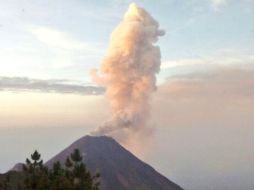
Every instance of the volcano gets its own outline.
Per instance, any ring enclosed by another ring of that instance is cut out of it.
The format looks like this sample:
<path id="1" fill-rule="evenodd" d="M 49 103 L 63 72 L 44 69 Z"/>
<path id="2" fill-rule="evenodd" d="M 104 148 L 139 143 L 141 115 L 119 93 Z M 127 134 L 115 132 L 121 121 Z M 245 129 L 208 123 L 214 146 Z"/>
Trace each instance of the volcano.
<path id="1" fill-rule="evenodd" d="M 70 146 L 65 149 L 47 162 L 44 164 L 49 167 L 52 167 L 54 162 L 59 161 L 63 164 L 68 156 L 72 153 L 74 149 L 79 149 L 83 157 L 83 161 L 86 165 L 89 170 L 93 173 L 99 172 L 101 176 L 100 179 L 100 186 L 101 190 L 183 190 L 181 187 L 174 183 L 169 180 L 147 164 L 140 160 L 131 153 L 110 137 L 104 136 L 84 136 L 70 145 Z"/>

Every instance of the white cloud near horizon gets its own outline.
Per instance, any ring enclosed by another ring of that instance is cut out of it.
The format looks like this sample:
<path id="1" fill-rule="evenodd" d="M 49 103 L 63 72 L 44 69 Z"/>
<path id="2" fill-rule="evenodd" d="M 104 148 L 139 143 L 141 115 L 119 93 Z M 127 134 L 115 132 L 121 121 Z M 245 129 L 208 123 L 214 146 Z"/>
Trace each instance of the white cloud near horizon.
<path id="1" fill-rule="evenodd" d="M 254 54 L 249 53 L 247 54 L 241 53 L 237 53 L 234 51 L 222 51 L 214 56 L 210 56 L 198 58 L 181 59 L 164 61 L 161 64 L 161 70 L 168 70 L 173 68 L 182 67 L 182 68 L 187 67 L 198 67 L 200 66 L 207 67 L 207 69 L 213 69 L 226 67 L 231 68 L 252 69 L 254 69 Z"/>

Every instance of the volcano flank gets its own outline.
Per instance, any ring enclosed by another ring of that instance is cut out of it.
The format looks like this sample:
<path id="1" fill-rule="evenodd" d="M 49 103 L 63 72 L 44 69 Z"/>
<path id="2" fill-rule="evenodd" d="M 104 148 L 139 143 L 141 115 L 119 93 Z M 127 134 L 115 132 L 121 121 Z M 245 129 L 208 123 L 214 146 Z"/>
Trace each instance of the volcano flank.
<path id="1" fill-rule="evenodd" d="M 68 147 L 51 159 L 45 165 L 52 168 L 53 163 L 57 161 L 64 163 L 65 159 L 72 153 L 74 149 L 79 149 L 83 157 L 83 161 L 86 165 L 89 170 L 93 173 L 99 172 L 101 176 L 100 179 L 101 186 L 101 190 L 184 190 L 174 183 L 169 180 L 147 164 L 140 160 L 131 153 L 124 148 L 113 139 L 109 137 L 105 136 L 101 136 L 97 137 L 93 136 L 84 136 L 78 140 L 73 143 Z"/>

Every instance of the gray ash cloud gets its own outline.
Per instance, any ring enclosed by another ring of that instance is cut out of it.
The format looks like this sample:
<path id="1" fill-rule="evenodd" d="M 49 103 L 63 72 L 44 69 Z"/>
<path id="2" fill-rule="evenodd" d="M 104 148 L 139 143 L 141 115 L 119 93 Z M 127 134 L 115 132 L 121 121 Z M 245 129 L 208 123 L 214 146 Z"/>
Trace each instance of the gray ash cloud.
<path id="1" fill-rule="evenodd" d="M 60 80 L 50 79 L 48 80 L 36 79 L 25 77 L 8 77 L 0 76 L 0 90 L 3 91 L 13 91 L 11 92 L 26 91 L 44 92 L 51 93 L 67 93 L 85 95 L 100 95 L 104 93 L 105 89 L 102 87 L 95 86 L 90 84 L 85 84 L 77 83 L 76 81 L 64 80 Z"/>

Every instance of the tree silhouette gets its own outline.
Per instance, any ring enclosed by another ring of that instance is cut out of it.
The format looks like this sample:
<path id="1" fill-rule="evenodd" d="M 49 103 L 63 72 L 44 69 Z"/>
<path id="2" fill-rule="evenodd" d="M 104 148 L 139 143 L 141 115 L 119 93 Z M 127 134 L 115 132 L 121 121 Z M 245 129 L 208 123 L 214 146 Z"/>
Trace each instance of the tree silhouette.
<path id="1" fill-rule="evenodd" d="M 26 164 L 23 165 L 23 171 L 21 172 L 22 180 L 20 180 L 20 183 L 12 184 L 10 182 L 11 176 L 7 175 L 4 181 L 0 185 L 0 190 L 99 190 L 99 181 L 98 183 L 99 174 L 93 175 L 87 170 L 86 165 L 82 161 L 83 159 L 78 149 L 75 149 L 71 155 L 65 160 L 64 166 L 59 162 L 55 162 L 52 167 L 49 169 L 43 165 L 43 161 L 41 158 L 41 156 L 36 149 L 32 155 L 31 153 L 30 160 L 28 157 L 26 160 Z"/>
<path id="2" fill-rule="evenodd" d="M 10 175 L 8 174 L 0 185 L 0 189 L 7 190 L 11 190 Z"/>
<path id="3" fill-rule="evenodd" d="M 39 154 L 37 150 L 34 150 L 36 151 L 32 154 L 31 155 L 31 160 L 27 158 L 26 161 L 26 165 L 23 165 L 23 171 L 24 179 L 23 184 L 20 185 L 27 190 L 40 190 L 47 189 L 48 187 L 48 170 L 47 168 L 43 166 L 43 160 L 41 159 L 41 155 Z"/>

